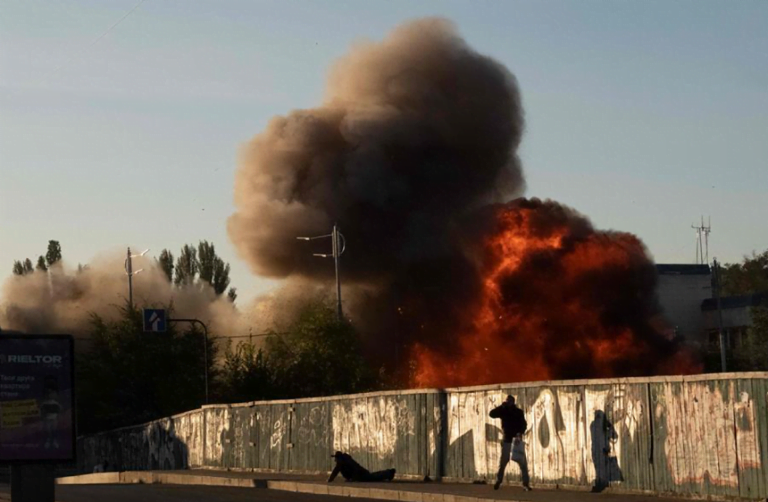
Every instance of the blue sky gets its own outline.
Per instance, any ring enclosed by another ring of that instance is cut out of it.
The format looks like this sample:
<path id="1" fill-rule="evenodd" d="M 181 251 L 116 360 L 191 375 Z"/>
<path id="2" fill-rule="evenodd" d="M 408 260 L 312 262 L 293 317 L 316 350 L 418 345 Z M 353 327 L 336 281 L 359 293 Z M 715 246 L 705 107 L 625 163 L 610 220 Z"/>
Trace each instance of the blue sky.
<path id="1" fill-rule="evenodd" d="M 48 239 L 59 239 L 69 263 L 86 262 L 98 252 L 130 245 L 159 251 L 202 239 L 213 240 L 222 256 L 232 264 L 233 283 L 245 298 L 266 290 L 275 283 L 253 276 L 228 242 L 225 221 L 233 211 L 232 192 L 238 149 L 275 115 L 318 104 L 322 98 L 327 68 L 358 39 L 380 39 L 393 27 L 412 18 L 435 15 L 451 18 L 470 45 L 504 63 L 518 78 L 526 110 L 527 130 L 521 150 L 528 182 L 527 195 L 560 200 L 588 215 L 598 227 L 634 232 L 643 239 L 658 262 L 693 262 L 695 235 L 690 226 L 702 214 L 712 216 L 710 255 L 728 262 L 768 247 L 768 2 L 762 1 L 440 1 L 227 1 L 147 0 L 95 45 L 90 43 L 138 3 L 134 0 L 4 0 L 0 6 L 0 278 L 9 276 L 13 260 L 44 253 Z"/>

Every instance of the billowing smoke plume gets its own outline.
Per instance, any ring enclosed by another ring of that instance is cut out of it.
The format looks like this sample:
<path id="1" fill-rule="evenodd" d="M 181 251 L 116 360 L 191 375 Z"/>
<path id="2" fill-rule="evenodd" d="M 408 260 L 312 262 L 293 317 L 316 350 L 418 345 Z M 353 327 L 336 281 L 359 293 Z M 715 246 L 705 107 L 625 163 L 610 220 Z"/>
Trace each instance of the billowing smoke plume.
<path id="1" fill-rule="evenodd" d="M 297 277 L 314 284 L 331 282 L 334 266 L 311 255 L 330 246 L 326 240 L 311 245 L 295 237 L 327 234 L 337 222 L 349 245 L 341 261 L 346 311 L 363 331 L 371 354 L 425 385 L 446 385 L 452 382 L 473 383 L 504 376 L 458 378 L 446 372 L 429 379 L 429 368 L 460 366 L 476 355 L 466 348 L 482 329 L 493 333 L 488 350 L 515 345 L 526 349 L 506 354 L 541 359 L 548 370 L 530 375 L 512 375 L 519 379 L 549 375 L 596 376 L 609 370 L 602 364 L 581 364 L 600 350 L 601 342 L 616 337 L 637 345 L 642 357 L 664 354 L 671 346 L 649 325 L 657 310 L 654 294 L 654 269 L 640 241 L 629 235 L 596 233 L 586 220 L 555 204 L 517 202 L 507 213 L 513 221 L 525 206 L 527 225 L 499 224 L 499 210 L 488 205 L 510 201 L 523 192 L 524 180 L 516 151 L 525 125 L 516 79 L 500 64 L 468 47 L 448 21 L 428 18 L 396 28 L 382 43 L 358 45 L 332 69 L 323 106 L 275 118 L 247 147 L 237 174 L 235 192 L 236 213 L 229 220 L 229 236 L 256 273 L 274 277 Z M 509 323 L 491 329 L 483 315 L 503 316 L 510 311 L 522 323 L 530 316 L 544 316 L 524 332 Z M 656 372 L 659 368 L 647 359 L 638 367 L 625 355 L 609 366 L 610 373 Z M 504 233 L 510 242 L 496 255 L 487 251 Z M 602 252 L 623 249 L 625 260 L 615 263 Z M 514 260 L 518 264 L 496 277 L 497 264 Z M 546 247 L 529 246 L 531 239 L 552 237 Z M 583 325 L 578 317 L 585 311 L 595 318 Z M 579 258 L 594 260 L 590 266 L 578 269 Z M 578 339 L 593 349 L 569 342 Z M 573 349 L 578 357 L 572 360 L 567 356 Z M 409 360 L 422 366 L 409 369 Z"/>
<path id="2" fill-rule="evenodd" d="M 92 313 L 108 320 L 116 319 L 120 314 L 120 307 L 126 307 L 128 297 L 127 278 L 123 272 L 125 252 L 113 252 L 96 257 L 87 267 L 80 271 L 68 271 L 59 263 L 46 272 L 37 271 L 23 276 L 13 276 L 4 283 L 0 297 L 0 328 L 31 333 L 73 334 L 80 337 L 88 332 Z M 231 302 L 224 298 L 217 298 L 211 287 L 197 284 L 181 288 L 173 288 L 163 271 L 147 259 L 147 264 L 140 264 L 144 271 L 134 279 L 134 303 L 138 306 L 173 306 L 175 315 L 179 317 L 196 317 L 209 323 L 213 332 L 228 334 L 234 330 L 239 318 Z"/>

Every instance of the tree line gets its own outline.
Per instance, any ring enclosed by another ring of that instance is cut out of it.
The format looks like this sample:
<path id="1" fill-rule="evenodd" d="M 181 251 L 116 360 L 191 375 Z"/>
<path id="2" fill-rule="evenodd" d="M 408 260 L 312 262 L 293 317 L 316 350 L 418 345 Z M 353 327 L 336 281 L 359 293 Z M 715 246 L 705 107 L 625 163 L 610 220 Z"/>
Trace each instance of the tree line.
<path id="1" fill-rule="evenodd" d="M 104 312 L 91 312 L 88 330 L 76 342 L 76 391 L 79 434 L 85 434 L 144 422 L 196 408 L 205 403 L 205 373 L 208 373 L 210 402 L 233 402 L 352 393 L 381 388 L 381 377 L 371 371 L 362 354 L 358 334 L 352 324 L 337 319 L 334 303 L 319 300 L 305 306 L 288 325 L 250 339 L 228 338 L 233 333 L 210 333 L 206 344 L 202 331 L 195 326 L 169 324 L 165 333 L 144 333 L 141 306 L 119 305 L 117 316 L 106 316 Z M 225 294 L 233 303 L 237 297 L 236 288 L 230 286 L 230 265 L 217 255 L 214 244 L 204 240 L 196 245 L 184 245 L 176 257 L 168 248 L 162 250 L 156 260 L 168 281 L 178 287 L 210 286 L 218 297 Z M 36 268 L 32 267 L 30 259 L 18 260 L 13 263 L 13 274 L 25 275 L 36 270 L 46 272 L 61 265 L 62 251 L 59 241 L 50 240 L 46 254 L 40 257 Z M 166 308 L 172 318 L 173 304 L 151 306 Z M 81 273 L 88 265 L 79 265 Z"/>
<path id="2" fill-rule="evenodd" d="M 742 335 L 727 352 L 727 362 L 729 371 L 768 371 L 768 250 L 758 254 L 753 252 L 751 256 L 745 256 L 741 262 L 725 264 L 720 271 L 721 279 L 722 294 L 726 296 L 743 296 L 764 294 L 762 301 L 757 305 L 750 307 L 751 324 Z M 720 370 L 719 355 L 707 361 L 708 368 L 714 370 Z"/>
<path id="3" fill-rule="evenodd" d="M 97 314 L 92 316 L 88 342 L 76 358 L 79 433 L 83 434 L 135 424 L 197 408 L 205 403 L 204 382 L 207 367 L 211 403 L 222 403 L 354 393 L 381 388 L 380 378 L 372 372 L 362 354 L 357 332 L 350 323 L 337 320 L 333 302 L 318 301 L 307 305 L 292 323 L 282 330 L 268 332 L 261 348 L 258 339 L 229 343 L 223 334 L 209 334 L 207 345 L 200 329 L 193 326 L 181 328 L 172 323 L 165 333 L 143 334 L 141 310 L 123 306 L 116 321 L 107 321 Z"/>
<path id="4" fill-rule="evenodd" d="M 32 262 L 29 258 L 14 261 L 12 271 L 14 275 L 22 276 L 33 272 L 36 270 L 46 272 L 60 262 L 62 258 L 61 247 L 59 241 L 54 240 L 50 240 L 48 246 L 46 254 L 38 257 L 36 265 L 33 267 Z"/>
<path id="5" fill-rule="evenodd" d="M 288 325 L 250 339 L 230 339 L 231 333 L 211 333 L 206 345 L 200 330 L 193 326 L 169 325 L 166 334 L 147 334 L 143 332 L 141 310 L 127 305 L 120 306 L 116 320 L 106 320 L 103 312 L 92 312 L 86 340 L 77 351 L 77 400 L 79 433 L 89 433 L 139 423 L 192 409 L 204 404 L 204 381 L 206 368 L 208 373 L 211 402 L 236 402 L 353 393 L 390 388 L 393 383 L 383 372 L 371 367 L 363 356 L 359 335 L 351 323 L 338 320 L 332 301 L 317 301 L 306 305 Z M 197 246 L 184 245 L 176 257 L 165 248 L 156 260 L 169 282 L 178 286 L 210 285 L 218 296 L 226 294 L 233 302 L 237 296 L 236 289 L 230 286 L 230 266 L 218 256 L 212 243 L 201 241 Z M 768 370 L 768 304 L 752 307 L 752 323 L 741 345 L 729 353 L 729 368 L 736 370 Z M 722 271 L 723 295 L 746 295 L 768 291 L 768 250 L 745 258 L 741 263 L 726 264 Z M 52 240 L 34 268 L 30 259 L 14 261 L 13 274 L 24 275 L 35 270 L 45 271 L 59 266 L 62 256 L 60 243 Z M 164 306 L 172 312 L 173 304 Z"/>

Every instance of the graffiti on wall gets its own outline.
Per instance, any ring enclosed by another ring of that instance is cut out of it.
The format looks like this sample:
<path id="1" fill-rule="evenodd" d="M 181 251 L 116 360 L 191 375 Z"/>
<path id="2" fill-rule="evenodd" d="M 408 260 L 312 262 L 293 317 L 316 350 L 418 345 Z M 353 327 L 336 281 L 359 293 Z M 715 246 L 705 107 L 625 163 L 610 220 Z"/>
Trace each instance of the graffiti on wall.
<path id="1" fill-rule="evenodd" d="M 721 386 L 704 384 L 682 388 L 678 385 L 665 385 L 657 400 L 655 418 L 663 424 L 664 452 L 669 473 L 676 484 L 709 482 L 714 485 L 736 487 L 739 482 L 738 469 L 761 468 L 759 437 L 756 431 L 754 404 L 747 392 L 741 392 L 737 397 L 732 382 L 727 386 L 725 397 Z"/>
<path id="2" fill-rule="evenodd" d="M 680 381 L 627 382 L 619 380 L 582 384 L 444 392 L 439 399 L 410 394 L 354 397 L 292 404 L 261 404 L 255 407 L 216 406 L 130 428 L 79 438 L 79 464 L 84 473 L 102 470 L 179 469 L 204 466 L 218 468 L 327 469 L 329 448 L 347 451 L 371 463 L 396 461 L 412 473 L 487 480 L 495 475 L 499 462 L 501 434 L 499 421 L 488 417 L 490 410 L 501 403 L 507 393 L 513 394 L 526 414 L 528 429 L 524 438 L 533 482 L 625 487 L 635 489 L 705 494 L 711 485 L 728 494 L 768 492 L 768 480 L 763 465 L 763 444 L 767 444 L 765 419 L 766 379 L 744 380 L 714 379 L 690 382 Z M 511 478 L 518 475 L 517 465 L 511 462 L 506 471 Z"/>
<path id="3" fill-rule="evenodd" d="M 355 399 L 351 403 L 339 402 L 333 402 L 331 414 L 332 420 L 331 428 L 333 436 L 333 446 L 334 450 L 351 451 L 358 451 L 363 450 L 376 455 L 380 458 L 390 457 L 394 454 L 398 442 L 404 436 L 413 436 L 416 432 L 416 416 L 406 400 L 395 396 L 381 396 L 371 398 Z"/>

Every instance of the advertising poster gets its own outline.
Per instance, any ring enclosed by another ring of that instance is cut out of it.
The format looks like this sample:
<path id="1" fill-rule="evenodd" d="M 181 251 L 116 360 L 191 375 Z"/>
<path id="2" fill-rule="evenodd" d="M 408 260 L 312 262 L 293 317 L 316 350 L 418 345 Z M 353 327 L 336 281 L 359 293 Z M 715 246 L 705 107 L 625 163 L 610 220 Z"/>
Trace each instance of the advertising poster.
<path id="1" fill-rule="evenodd" d="M 59 335 L 48 336 L 28 335 L 0 335 L 0 462 L 29 461 L 65 461 L 74 460 L 75 450 L 73 340 L 71 336 Z"/>

